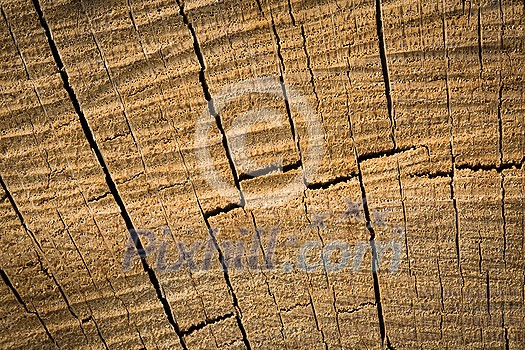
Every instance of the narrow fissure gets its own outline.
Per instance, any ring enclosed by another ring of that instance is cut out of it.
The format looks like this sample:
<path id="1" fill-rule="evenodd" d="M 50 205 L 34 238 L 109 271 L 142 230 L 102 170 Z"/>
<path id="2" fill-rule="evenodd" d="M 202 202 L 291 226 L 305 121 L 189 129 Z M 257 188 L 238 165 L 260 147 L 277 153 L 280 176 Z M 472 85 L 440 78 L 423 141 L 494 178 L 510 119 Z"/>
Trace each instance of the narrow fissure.
<path id="1" fill-rule="evenodd" d="M 47 336 L 52 343 L 58 348 L 60 348 L 59 344 L 54 338 L 47 327 L 43 320 L 37 311 L 30 311 L 26 304 L 18 292 L 3 269 L 0 269 L 0 276 L 6 285 L 13 294 L 18 303 L 21 305 L 25 312 L 35 315 L 42 326 Z"/>
<path id="2" fill-rule="evenodd" d="M 220 207 L 206 212 L 203 212 L 203 217 L 207 220 L 212 217 L 222 214 L 225 214 L 235 209 L 242 208 L 240 209 L 244 208 L 235 203 L 230 203 L 224 207 Z"/>
<path id="3" fill-rule="evenodd" d="M 321 339 L 323 343 L 325 350 L 328 350 L 328 344 L 327 344 L 323 330 L 320 328 L 318 318 L 315 309 L 311 294 L 308 289 L 308 294 L 310 302 L 311 303 L 309 303 L 311 307 L 315 325 L 317 330 L 320 334 L 321 335 Z"/>
<path id="4" fill-rule="evenodd" d="M 218 215 L 221 213 L 226 213 L 237 208 L 245 209 L 237 203 L 231 203 L 224 208 L 219 208 L 209 212 L 204 212 L 203 208 L 199 199 L 195 185 L 192 180 L 182 152 L 177 140 L 177 149 L 180 156 L 187 179 L 191 186 L 195 200 L 207 228 L 210 236 L 219 255 L 219 261 L 223 268 L 224 278 L 229 292 L 232 296 L 232 304 L 234 308 L 236 322 L 243 338 L 243 342 L 247 349 L 251 349 L 251 346 L 247 336 L 247 333 L 242 322 L 241 315 L 241 310 L 236 296 L 230 281 L 228 271 L 224 269 L 224 256 L 221 250 L 217 249 L 216 240 L 209 222 L 209 218 L 214 215 Z M 161 111 L 160 110 L 162 116 L 162 109 Z"/>
<path id="5" fill-rule="evenodd" d="M 407 222 L 406 207 L 403 188 L 401 178 L 401 172 L 399 162 L 400 161 L 396 160 L 397 170 L 397 175 L 399 189 L 399 193 L 402 206 L 403 220 L 403 224 L 405 243 L 406 255 L 408 267 L 409 275 L 412 276 L 411 261 L 410 263 L 409 252 L 408 240 L 407 229 Z"/>
<path id="6" fill-rule="evenodd" d="M 387 348 L 392 348 L 392 347 L 386 333 L 383 311 L 381 300 L 379 281 L 376 269 L 375 269 L 377 258 L 377 251 L 375 243 L 375 232 L 371 224 L 371 218 L 361 168 L 361 162 L 364 161 L 363 157 L 360 158 L 358 154 L 355 141 L 348 100 L 348 91 L 346 91 L 347 119 L 350 131 L 350 135 L 353 145 L 353 150 L 357 168 L 357 175 L 360 188 L 363 209 L 365 217 L 366 227 L 370 235 L 370 244 L 372 251 L 372 270 L 373 284 L 375 304 L 377 312 L 379 329 L 381 338 L 382 345 L 385 345 L 385 340 Z M 347 66 L 347 78 L 350 82 L 350 71 Z M 395 149 L 390 152 L 395 152 Z"/>
<path id="7" fill-rule="evenodd" d="M 489 171 L 494 170 L 498 173 L 502 173 L 502 171 L 511 169 L 516 168 L 518 169 L 522 167 L 525 162 L 525 156 L 520 161 L 514 162 L 510 161 L 510 162 L 503 163 L 499 165 L 484 165 L 480 164 L 472 165 L 456 165 L 456 169 L 460 170 L 464 169 L 468 169 L 472 171 Z"/>
<path id="8" fill-rule="evenodd" d="M 99 338 L 103 344 L 105 349 L 108 350 L 109 350 L 108 344 L 103 336 L 101 331 L 98 325 L 98 324 L 93 316 L 90 316 L 91 320 L 93 323 L 97 332 L 97 334 Z"/>
<path id="9" fill-rule="evenodd" d="M 38 248 L 41 252 L 42 250 L 40 243 L 37 239 L 33 232 L 31 231 L 27 225 L 23 216 L 10 191 L 7 187 L 0 173 L 0 184 L 4 191 L 6 196 L 17 216 L 23 227 L 25 231 L 31 238 L 34 243 Z"/>
<path id="10" fill-rule="evenodd" d="M 228 313 L 224 315 L 223 315 L 210 319 L 206 319 L 206 320 L 194 325 L 192 325 L 187 329 L 182 331 L 181 333 L 185 336 L 189 335 L 195 332 L 196 331 L 200 330 L 209 325 L 219 323 L 217 322 L 223 321 L 234 316 L 234 314 L 232 313 Z"/>
<path id="11" fill-rule="evenodd" d="M 396 125 L 391 94 L 391 90 L 386 49 L 386 45 L 384 39 L 383 23 L 382 14 L 382 7 L 381 0 L 376 0 L 376 22 L 377 34 L 379 46 L 379 51 L 384 82 L 385 88 L 385 92 L 387 104 L 388 115 L 390 120 L 391 128 L 391 139 L 393 143 L 393 148 L 396 149 L 397 147 L 395 136 Z"/>
<path id="12" fill-rule="evenodd" d="M 57 214 L 65 232 L 66 232 L 68 236 L 81 260 L 83 265 L 86 270 L 95 289 L 95 290 L 99 290 L 99 289 L 86 262 L 75 241 L 69 230 L 69 228 L 65 222 L 62 216 L 58 210 L 56 210 Z"/>
<path id="13" fill-rule="evenodd" d="M 290 17 L 292 21 L 292 24 L 295 28 L 296 24 L 296 21 L 294 16 L 293 13 L 291 1 L 292 0 L 288 0 L 288 12 Z"/>
<path id="14" fill-rule="evenodd" d="M 490 320 L 492 316 L 491 316 L 490 297 L 490 285 L 489 272 L 487 269 L 486 274 L 486 293 L 487 307 L 487 311 L 489 319 Z"/>
<path id="15" fill-rule="evenodd" d="M 218 215 L 221 213 L 226 213 L 237 208 L 245 209 L 234 202 L 225 208 L 214 210 L 212 215 L 209 213 L 205 213 L 201 204 L 194 184 L 191 180 L 190 175 L 180 149 L 179 148 L 179 153 L 181 156 L 187 177 L 192 187 L 193 193 L 199 209 L 204 221 L 213 244 L 218 253 L 220 263 L 223 271 L 224 279 L 232 299 L 232 304 L 234 308 L 236 322 L 241 333 L 243 342 L 247 350 L 251 350 L 251 346 L 244 326 L 242 320 L 242 313 L 233 286 L 231 282 L 224 255 L 218 243 L 213 230 L 209 222 L 209 218 L 214 215 Z"/>
<path id="16" fill-rule="evenodd" d="M 40 270 L 43 273 L 52 280 L 54 284 L 57 288 L 61 298 L 66 305 L 66 308 L 73 318 L 77 320 L 82 333 L 87 343 L 89 343 L 87 336 L 84 329 L 80 318 L 74 310 L 64 289 L 55 276 L 49 269 L 45 267 L 39 252 L 35 251 Z"/>
<path id="17" fill-rule="evenodd" d="M 260 268 L 260 272 L 262 273 L 267 290 L 269 296 L 271 297 L 276 308 L 277 315 L 279 319 L 280 325 L 280 333 L 286 349 L 288 349 L 288 346 L 285 341 L 286 337 L 285 336 L 284 324 L 281 313 L 281 309 L 277 301 L 275 294 L 271 290 L 267 275 L 264 270 L 264 268 Z M 261 236 L 260 234 L 261 232 L 257 225 L 255 217 L 253 213 L 254 212 L 250 212 L 250 216 L 251 216 L 255 234 L 256 234 L 259 245 L 259 249 L 261 250 L 263 256 L 263 260 L 265 263 L 265 267 L 269 268 L 270 259 L 269 259 L 262 242 Z M 250 270 L 247 271 L 251 274 Z"/>
<path id="18" fill-rule="evenodd" d="M 302 199 L 305 215 L 309 227 L 312 227 L 314 231 L 316 231 L 318 239 L 321 244 L 320 248 L 323 252 L 326 246 L 322 235 L 320 227 L 322 226 L 315 222 L 310 219 L 311 214 L 314 218 L 316 213 L 310 213 L 306 202 L 307 194 L 304 190 Z M 316 327 L 321 334 L 325 349 L 327 349 L 327 344 L 325 338 L 324 332 L 319 326 L 314 304 L 309 289 L 308 293 L 310 297 L 310 302 L 313 312 Z M 322 268 L 323 274 L 327 288 L 330 288 L 330 281 L 328 277 L 325 260 L 321 258 L 322 262 Z M 311 275 L 306 270 L 306 273 L 310 287 L 313 288 Z M 332 294 L 332 304 L 336 304 L 335 296 L 336 295 Z M 338 310 L 334 309 L 336 316 L 337 321 L 337 311 Z M 339 337 L 339 346 L 341 346 L 341 340 Z"/>
<path id="19" fill-rule="evenodd" d="M 379 328 L 382 344 L 385 344 L 386 338 L 386 333 L 381 299 L 379 281 L 377 270 L 378 265 L 377 252 L 375 241 L 375 232 L 371 224 L 371 218 L 367 200 L 366 192 L 362 175 L 360 162 L 357 160 L 359 186 L 361 191 L 364 215 L 365 215 L 366 227 L 370 235 L 370 245 L 372 252 L 372 273 L 374 289 L 374 295 L 377 311 Z"/>
<path id="20" fill-rule="evenodd" d="M 439 256 L 436 260 L 437 267 L 438 273 L 439 284 L 440 300 L 440 339 L 442 339 L 442 335 L 443 317 L 443 313 L 445 312 L 444 299 L 444 289 L 441 275 L 441 271 L 439 261 Z"/>
<path id="21" fill-rule="evenodd" d="M 330 188 L 330 187 L 341 183 L 345 183 L 349 181 L 357 176 L 357 174 L 352 174 L 350 175 L 344 176 L 340 176 L 336 177 L 331 180 L 312 184 L 308 184 L 307 189 L 312 190 L 326 189 Z"/>
<path id="22" fill-rule="evenodd" d="M 179 0 L 176 1 L 179 8 L 179 14 L 190 33 L 193 41 L 193 47 L 199 63 L 200 68 L 199 73 L 199 80 L 202 87 L 203 93 L 208 105 L 208 109 L 210 114 L 215 120 L 218 129 L 221 134 L 223 147 L 225 150 L 229 165 L 235 184 L 240 196 L 240 205 L 244 207 L 245 205 L 245 201 L 243 193 L 241 189 L 239 177 L 228 142 L 226 133 L 224 129 L 220 115 L 217 113 L 209 88 L 205 75 L 206 69 L 206 65 L 196 32 L 185 11 L 184 10 L 184 4 Z"/>
<path id="23" fill-rule="evenodd" d="M 134 144 L 136 149 L 139 154 L 142 166 L 145 172 L 146 170 L 146 166 L 142 151 L 140 147 L 131 124 L 129 120 L 128 113 L 122 96 L 113 79 L 110 71 L 109 64 L 106 59 L 101 47 L 99 43 L 91 22 L 89 15 L 82 1 L 80 1 L 81 6 L 88 21 L 91 35 L 101 61 L 102 61 L 106 74 L 116 95 L 120 105 L 121 111 Z"/>
<path id="24" fill-rule="evenodd" d="M 317 106 L 316 107 L 317 112 L 320 114 L 321 118 L 321 123 L 324 123 L 324 118 L 322 112 L 318 109 L 320 109 L 320 102 L 316 87 L 314 74 L 311 65 L 311 60 L 310 55 L 307 48 L 306 37 L 305 31 L 303 25 L 301 25 L 301 34 L 303 42 L 303 50 L 305 54 L 306 58 L 307 67 L 309 74 L 310 78 L 310 82 L 316 101 Z"/>
<path id="25" fill-rule="evenodd" d="M 282 55 L 281 39 L 278 34 L 274 18 L 270 9 L 269 12 L 271 21 L 269 24 L 275 40 L 277 52 L 277 56 L 279 61 L 279 79 L 285 105 L 287 115 L 290 126 L 292 137 L 296 145 L 300 160 L 300 164 L 303 171 L 303 181 L 307 186 L 307 180 L 305 176 L 304 166 L 299 134 L 297 132 L 291 109 L 289 102 L 284 76 L 285 68 L 284 59 Z M 261 7 L 261 12 L 264 17 L 264 12 Z M 295 20 L 292 15 L 292 17 L 295 26 Z M 290 9 L 291 12 L 291 6 Z"/>
<path id="26" fill-rule="evenodd" d="M 499 74 L 500 85 L 498 93 L 498 105 L 497 109 L 498 125 L 498 145 L 499 161 L 499 165 L 502 166 L 503 164 L 503 149 L 502 151 L 503 145 L 502 147 L 503 141 L 503 132 L 502 117 L 501 113 L 502 105 L 502 95 L 504 86 L 502 82 L 501 70 Z"/>
<path id="27" fill-rule="evenodd" d="M 482 37 L 482 33 L 481 12 L 481 6 L 479 6 L 478 9 L 478 20 L 477 24 L 478 44 L 478 57 L 480 68 L 479 74 L 480 84 L 483 77 L 483 64 L 482 53 L 483 55 L 482 46 L 482 41 L 483 41 Z"/>
<path id="28" fill-rule="evenodd" d="M 247 350 L 251 350 L 251 346 L 247 336 L 247 333 L 242 322 L 242 315 L 240 307 L 238 301 L 237 297 L 230 279 L 227 264 L 224 255 L 220 247 L 216 238 L 213 230 L 210 225 L 208 221 L 206 220 L 210 236 L 219 256 L 219 259 L 227 286 L 232 297 L 232 301 L 236 312 L 235 316 L 237 324 L 242 336 L 243 342 Z"/>
<path id="29" fill-rule="evenodd" d="M 502 222 L 503 238 L 503 256 L 504 266 L 506 270 L 507 264 L 506 256 L 507 254 L 507 233 L 506 235 L 507 227 L 506 217 L 505 206 L 505 198 L 506 194 L 505 193 L 504 182 L 505 178 L 503 173 L 500 174 L 501 178 L 501 184 L 500 182 L 501 190 L 501 205 L 500 203 L 501 209 Z"/>
<path id="30" fill-rule="evenodd" d="M 302 168 L 302 164 L 300 160 L 293 163 L 282 166 L 276 165 L 271 165 L 267 167 L 253 171 L 249 173 L 241 173 L 239 176 L 239 181 L 243 181 L 271 174 L 271 173 L 279 171 L 285 173 L 290 171 L 297 170 Z"/>
<path id="31" fill-rule="evenodd" d="M 451 110 L 451 101 L 449 80 L 450 60 L 447 42 L 447 32 L 445 16 L 445 5 L 444 0 L 442 2 L 442 35 L 446 66 L 445 79 L 446 91 L 447 113 L 449 128 L 449 141 L 451 160 L 450 183 L 449 181 L 450 194 L 455 216 L 455 245 L 457 260 L 459 271 L 463 279 L 460 260 L 459 229 L 459 214 L 457 206 L 457 202 L 454 189 L 454 180 L 456 167 L 456 156 L 454 150 L 454 122 Z"/>
<path id="32" fill-rule="evenodd" d="M 401 148 L 397 148 L 384 151 L 375 152 L 367 153 L 360 155 L 357 156 L 357 160 L 360 162 L 366 161 L 368 160 L 391 156 L 420 148 L 424 148 L 428 149 L 426 145 L 417 145 L 419 146 L 414 146 Z"/>

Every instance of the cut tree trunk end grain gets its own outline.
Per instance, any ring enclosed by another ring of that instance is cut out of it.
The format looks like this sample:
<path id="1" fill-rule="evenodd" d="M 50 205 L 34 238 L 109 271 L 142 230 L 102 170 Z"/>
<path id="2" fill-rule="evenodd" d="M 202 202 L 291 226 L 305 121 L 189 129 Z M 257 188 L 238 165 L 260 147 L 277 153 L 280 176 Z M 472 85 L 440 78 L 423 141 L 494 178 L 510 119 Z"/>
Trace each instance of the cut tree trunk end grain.
<path id="1" fill-rule="evenodd" d="M 525 348 L 525 54 L 525 5 L 518 1 L 303 1 L 254 1 L 0 0 L 0 56 L 0 230 L 0 348 L 13 349 L 423 349 Z"/>

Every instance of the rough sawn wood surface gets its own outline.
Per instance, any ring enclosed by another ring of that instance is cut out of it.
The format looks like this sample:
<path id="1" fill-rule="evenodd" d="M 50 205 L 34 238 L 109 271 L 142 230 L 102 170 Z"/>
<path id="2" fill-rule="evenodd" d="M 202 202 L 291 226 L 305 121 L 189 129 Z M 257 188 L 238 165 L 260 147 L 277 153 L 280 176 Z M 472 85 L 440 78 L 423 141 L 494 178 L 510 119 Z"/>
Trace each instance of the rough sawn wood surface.
<path id="1" fill-rule="evenodd" d="M 508 349 L 525 349 L 525 123 L 525 5 L 523 1 L 287 0 L 169 0 L 0 0 L 0 331 L 0 348 L 7 349 Z M 244 81 L 256 86 L 272 85 L 268 93 L 238 87 Z M 224 92 L 243 92 L 222 107 Z M 142 245 L 148 254 L 136 254 Z"/>

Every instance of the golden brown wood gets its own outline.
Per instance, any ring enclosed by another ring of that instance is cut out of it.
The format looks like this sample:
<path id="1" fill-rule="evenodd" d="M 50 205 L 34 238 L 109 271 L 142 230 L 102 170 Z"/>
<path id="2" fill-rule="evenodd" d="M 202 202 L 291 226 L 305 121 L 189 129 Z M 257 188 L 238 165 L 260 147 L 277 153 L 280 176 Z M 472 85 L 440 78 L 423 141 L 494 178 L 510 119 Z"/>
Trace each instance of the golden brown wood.
<path id="1" fill-rule="evenodd" d="M 517 1 L 390 1 L 226 0 L 216 1 L 60 0 L 0 0 L 0 186 L 0 347 L 12 349 L 225 349 L 395 349 L 520 349 L 525 347 L 525 194 L 524 3 Z"/>

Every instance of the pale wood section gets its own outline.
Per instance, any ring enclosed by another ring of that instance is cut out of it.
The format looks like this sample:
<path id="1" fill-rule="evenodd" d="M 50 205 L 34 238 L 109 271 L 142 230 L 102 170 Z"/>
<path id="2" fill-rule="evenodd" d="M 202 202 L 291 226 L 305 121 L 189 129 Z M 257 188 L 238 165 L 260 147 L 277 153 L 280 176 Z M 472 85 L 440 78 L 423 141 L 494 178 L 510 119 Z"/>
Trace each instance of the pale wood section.
<path id="1" fill-rule="evenodd" d="M 450 63 L 448 72 L 449 78 L 451 116 L 454 124 L 454 149 L 457 164 L 498 164 L 501 159 L 519 162 L 524 158 L 523 149 L 523 89 L 517 87 L 523 84 L 524 70 L 520 55 L 523 50 L 523 37 L 512 29 L 523 26 L 524 16 L 523 7 L 513 2 L 496 2 L 488 1 L 463 7 L 460 3 L 450 3 L 445 1 L 445 20 L 447 31 L 446 37 Z M 509 136 L 509 130 L 514 130 L 512 137 L 502 138 L 503 134 Z M 500 142 L 499 126 L 500 122 L 503 133 Z"/>

